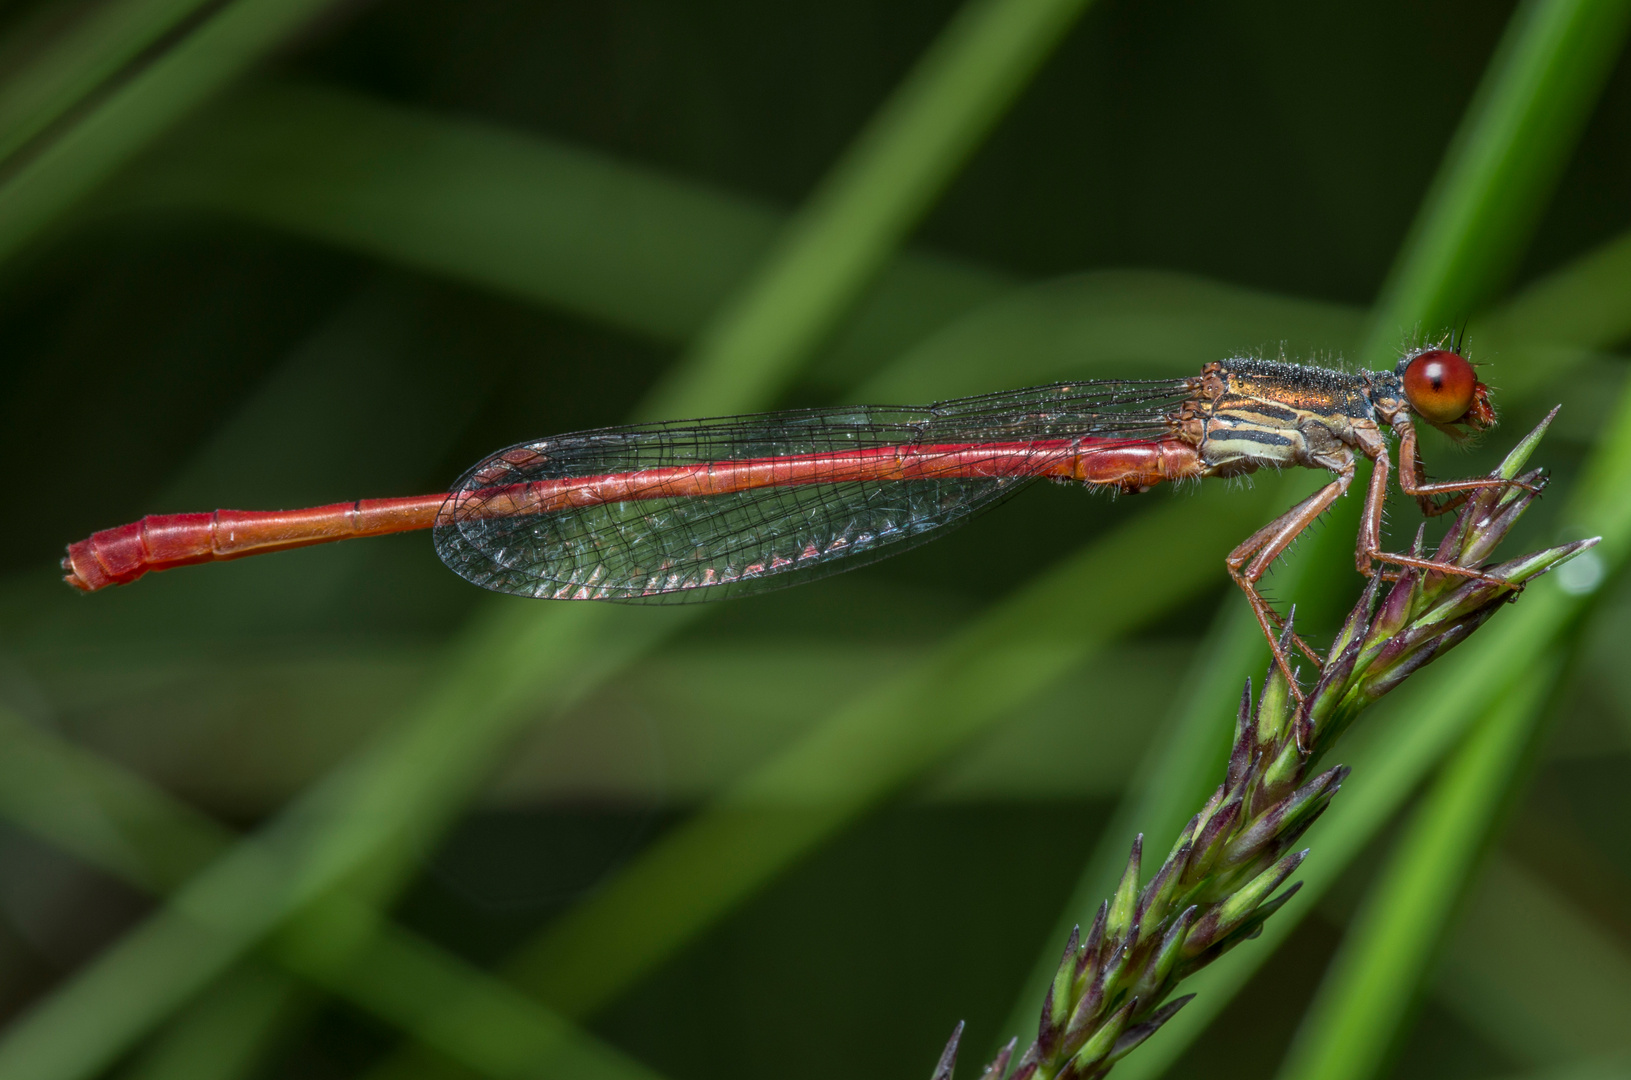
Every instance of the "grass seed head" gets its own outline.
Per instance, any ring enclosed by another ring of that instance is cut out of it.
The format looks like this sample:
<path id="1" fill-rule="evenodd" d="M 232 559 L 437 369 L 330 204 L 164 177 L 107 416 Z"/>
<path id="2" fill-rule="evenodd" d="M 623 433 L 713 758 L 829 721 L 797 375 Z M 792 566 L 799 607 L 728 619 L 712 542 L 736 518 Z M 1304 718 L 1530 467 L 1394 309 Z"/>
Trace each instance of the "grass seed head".
<path id="1" fill-rule="evenodd" d="M 1073 931 L 1043 1008 L 1038 1038 L 1009 1072 L 1013 1043 L 988 1066 L 981 1080 L 1095 1080 L 1154 1033 L 1190 999 L 1167 1000 L 1181 981 L 1258 932 L 1299 888 L 1282 888 L 1310 852 L 1291 849 L 1336 796 L 1348 770 L 1340 765 L 1315 774 L 1318 762 L 1365 708 L 1461 642 L 1522 591 L 1523 585 L 1598 542 L 1593 539 L 1552 547 L 1494 565 L 1486 562 L 1545 486 L 1541 473 L 1522 469 L 1553 417 L 1549 415 L 1489 476 L 1508 483 L 1476 491 L 1465 501 L 1433 557 L 1435 562 L 1478 571 L 1477 577 L 1408 567 L 1389 584 L 1376 574 L 1345 621 L 1301 706 L 1279 668 L 1271 664 L 1254 707 L 1249 681 L 1239 703 L 1235 738 L 1223 784 L 1188 824 L 1155 874 L 1140 889 L 1143 836 L 1136 838 L 1114 896 L 1101 906 L 1085 941 Z M 949 1080 L 960 1024 L 933 1076 Z M 1418 532 L 1412 553 L 1423 551 L 1423 533 Z"/>

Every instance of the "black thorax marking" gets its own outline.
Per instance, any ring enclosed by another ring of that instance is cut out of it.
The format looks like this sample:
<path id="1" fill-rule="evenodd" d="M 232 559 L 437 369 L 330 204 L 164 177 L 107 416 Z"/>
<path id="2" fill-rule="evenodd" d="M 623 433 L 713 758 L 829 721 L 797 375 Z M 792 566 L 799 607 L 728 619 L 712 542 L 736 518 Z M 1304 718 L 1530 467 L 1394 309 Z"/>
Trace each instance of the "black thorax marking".
<path id="1" fill-rule="evenodd" d="M 1358 428 L 1375 428 L 1375 410 L 1366 376 L 1267 361 L 1240 360 L 1206 366 L 1198 393 L 1174 419 L 1177 432 L 1196 446 L 1211 476 L 1241 475 L 1265 466 L 1303 466 L 1340 470 L 1351 465 L 1352 449 L 1366 442 Z"/>

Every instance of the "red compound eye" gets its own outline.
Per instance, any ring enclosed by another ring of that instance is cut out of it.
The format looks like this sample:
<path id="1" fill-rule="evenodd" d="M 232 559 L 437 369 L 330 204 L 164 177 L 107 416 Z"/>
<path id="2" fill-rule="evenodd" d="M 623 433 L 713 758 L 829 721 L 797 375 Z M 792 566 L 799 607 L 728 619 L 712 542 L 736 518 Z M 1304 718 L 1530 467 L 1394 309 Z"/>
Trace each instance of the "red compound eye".
<path id="1" fill-rule="evenodd" d="M 1450 424 L 1459 421 L 1473 405 L 1477 381 L 1471 364 L 1459 354 L 1445 350 L 1432 350 L 1421 354 L 1410 361 L 1403 375 L 1403 387 L 1408 400 L 1415 411 L 1433 424 Z"/>

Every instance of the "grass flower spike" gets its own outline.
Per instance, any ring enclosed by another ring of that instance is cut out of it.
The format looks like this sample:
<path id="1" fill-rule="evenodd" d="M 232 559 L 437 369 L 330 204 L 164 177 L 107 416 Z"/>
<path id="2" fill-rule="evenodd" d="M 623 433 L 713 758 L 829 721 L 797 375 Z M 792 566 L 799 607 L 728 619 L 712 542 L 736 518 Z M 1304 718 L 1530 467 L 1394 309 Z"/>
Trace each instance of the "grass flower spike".
<path id="1" fill-rule="evenodd" d="M 1482 572 L 1477 578 L 1408 568 L 1389 584 L 1374 576 L 1341 628 L 1306 700 L 1300 707 L 1286 678 L 1273 664 L 1254 704 L 1249 681 L 1240 699 L 1234 742 L 1223 783 L 1181 832 L 1166 858 L 1147 880 L 1141 874 L 1143 837 L 1136 838 L 1116 894 L 1101 905 L 1086 936 L 1073 932 L 1044 1001 L 1035 1043 L 1013 1062 L 1013 1043 L 986 1068 L 983 1080 L 1086 1080 L 1103 1076 L 1191 1000 L 1171 995 L 1183 980 L 1260 931 L 1260 927 L 1296 893 L 1298 886 L 1281 889 L 1309 853 L 1296 844 L 1341 788 L 1347 767 L 1318 768 L 1322 757 L 1365 708 L 1465 639 L 1534 578 L 1597 542 L 1585 539 L 1493 564 L 1486 560 L 1545 486 L 1541 472 L 1521 470 L 1551 421 L 1549 415 L 1490 476 L 1511 483 L 1480 490 L 1465 501 L 1433 560 Z M 934 1074 L 934 1080 L 950 1080 L 962 1026 L 958 1026 Z M 1418 532 L 1413 554 L 1422 554 L 1422 534 Z"/>

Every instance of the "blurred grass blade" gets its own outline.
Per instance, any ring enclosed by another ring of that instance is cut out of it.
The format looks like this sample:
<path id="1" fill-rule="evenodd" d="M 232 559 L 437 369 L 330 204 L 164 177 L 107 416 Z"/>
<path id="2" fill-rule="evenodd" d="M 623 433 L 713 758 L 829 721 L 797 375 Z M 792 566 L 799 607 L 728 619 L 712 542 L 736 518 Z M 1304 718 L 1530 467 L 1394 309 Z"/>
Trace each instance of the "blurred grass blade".
<path id="1" fill-rule="evenodd" d="M 142 890 L 161 894 L 180 885 L 229 845 L 231 834 L 211 819 L 170 798 L 139 777 L 70 748 L 7 710 L 0 711 L 0 816 L 95 867 Z"/>
<path id="2" fill-rule="evenodd" d="M 1328 807 L 1350 770 L 1344 765 L 1321 769 L 1329 749 L 1360 713 L 1422 667 L 1449 652 L 1514 599 L 1512 588 L 1596 545 L 1593 537 L 1488 564 L 1483 563 L 1540 494 L 1540 487 L 1525 484 L 1527 490 L 1483 491 L 1462 504 L 1434 558 L 1457 568 L 1483 567 L 1497 580 L 1464 584 L 1442 574 L 1406 574 L 1381 598 L 1381 576 L 1372 578 L 1310 682 L 1306 701 L 1291 696 L 1298 676 L 1274 669 L 1255 695 L 1245 686 L 1225 774 L 1141 889 L 1142 835 L 1134 840 L 1124 876 L 1110 901 L 1099 908 L 1086 938 L 1074 927 L 1044 1002 L 1036 1039 L 1023 1055 L 1015 1078 L 1092 1075 L 1116 1061 L 1125 1023 L 1139 1025 L 1126 1051 L 1140 1045 L 1193 996 L 1165 1001 L 1183 982 L 1259 932 L 1263 922 L 1293 897 L 1300 884 L 1270 900 L 1310 853 L 1299 840 Z M 1512 481 L 1549 423 L 1550 416 L 1488 476 Z"/>
<path id="3" fill-rule="evenodd" d="M 631 864 L 517 954 L 505 968 L 510 978 L 568 1017 L 580 1017 L 605 1004 L 855 819 L 1103 645 L 1209 586 L 1225 552 L 1265 512 L 1260 493 L 1219 487 L 1148 511 L 999 602 L 924 659 L 832 716 L 669 834 L 644 850 Z M 409 1055 L 390 1064 L 381 1075 L 408 1076 L 429 1072 L 429 1062 Z"/>
<path id="4" fill-rule="evenodd" d="M 1205 589 L 1234 535 L 1263 512 L 1262 500 L 1226 491 L 1171 503 L 1141 515 L 996 604 L 927 659 L 844 709 L 733 787 L 711 807 L 652 847 L 614 881 L 552 928 L 516 963 L 516 977 L 569 1015 L 580 1016 L 599 1007 L 820 842 L 980 731 L 1008 705 L 1024 700 L 1100 647 Z M 809 807 L 783 815 L 761 809 L 789 799 Z M 647 897 L 668 896 L 667 915 L 650 913 Z"/>
<path id="5" fill-rule="evenodd" d="M 1624 0 L 1524 0 L 1513 18 L 1469 110 L 1463 120 L 1380 299 L 1368 339 L 1358 359 L 1368 368 L 1391 364 L 1405 335 L 1431 332 L 1485 305 L 1521 254 L 1623 44 L 1630 7 Z"/>
<path id="6" fill-rule="evenodd" d="M 1631 9 L 1623 0 L 1529 0 L 1518 10 L 1418 219 L 1411 241 L 1383 294 L 1365 358 L 1379 363 L 1407 320 L 1443 321 L 1461 307 L 1479 303 L 1516 260 L 1622 45 Z M 1475 730 L 1428 798 L 1360 922 L 1356 924 L 1321 988 L 1282 1072 L 1287 1076 L 1372 1076 L 1381 1068 L 1419 994 L 1457 899 L 1464 894 L 1496 809 L 1507 796 L 1561 660 L 1544 671 L 1538 649 L 1522 658 L 1513 698 L 1523 702 L 1532 685 L 1542 688 L 1527 706 L 1502 702 Z M 1545 310 L 1548 294 L 1530 292 L 1531 319 Z M 1595 298 L 1584 292 L 1579 298 L 1585 316 Z"/>
<path id="7" fill-rule="evenodd" d="M 226 100 L 190 126 L 157 157 L 134 170 L 100 204 L 124 212 L 162 209 L 227 213 L 387 260 L 563 309 L 666 343 L 694 335 L 769 248 L 784 219 L 776 210 L 751 200 L 537 136 L 397 106 L 317 84 L 274 83 Z M 914 400 L 990 390 L 993 369 L 1014 385 L 1139 370 L 1181 369 L 1267 343 L 1284 342 L 1293 354 L 1356 351 L 1363 329 L 1354 309 L 1163 272 L 1096 272 L 1020 287 L 1002 274 L 925 253 L 903 252 L 887 268 L 812 375 L 855 400 Z M 1578 342 L 1610 343 L 1625 333 L 1620 270 L 1631 258 L 1629 235 L 1523 292 L 1509 311 L 1479 319 L 1473 330 L 1484 354 L 1497 356 L 1500 390 L 1530 392 L 1569 358 L 1536 353 Z"/>
<path id="8" fill-rule="evenodd" d="M 162 152 L 138 164 L 94 205 L 97 212 L 228 214 L 383 260 L 535 302 L 541 301 L 668 344 L 691 337 L 770 246 L 783 216 L 770 206 L 630 165 L 590 150 L 466 119 L 413 110 L 322 84 L 275 81 L 233 94 L 178 132 Z"/>
<path id="9" fill-rule="evenodd" d="M 414 935 L 394 928 L 368 938 L 355 959 L 343 948 L 331 957 L 311 949 L 310 940 L 327 943 L 371 929 L 375 914 L 344 894 L 317 902 L 292 934 L 275 940 L 268 957 L 385 1020 L 415 1031 L 450 1057 L 494 1078 L 528 1075 L 533 1059 L 546 1055 L 571 1061 L 577 1075 L 619 1080 L 651 1080 L 653 1074 L 480 971 Z M 0 816 L 139 888 L 162 894 L 178 887 L 230 847 L 236 839 L 228 830 L 133 774 L 59 740 L 0 709 Z M 226 986 L 186 1010 L 137 1069 L 143 1076 L 210 1075 L 249 1054 L 290 997 L 289 980 L 248 963 L 226 979 Z M 484 1019 L 479 1028 L 451 1028 L 433 1023 L 433 1018 L 458 1007 L 478 1007 Z M 237 1037 L 222 1044 L 224 1031 Z"/>
<path id="10" fill-rule="evenodd" d="M 1422 984 L 1441 952 L 1443 937 L 1488 846 L 1507 795 L 1535 741 L 1561 666 L 1555 653 L 1531 666 L 1530 673 L 1480 721 L 1451 756 L 1419 805 L 1344 940 L 1308 1010 L 1279 1075 L 1286 1080 L 1360 1080 L 1381 1073 L 1421 997 Z"/>
<path id="11" fill-rule="evenodd" d="M 494 605 L 465 632 L 437 689 L 365 755 L 315 785 L 255 836 L 239 842 L 178 891 L 167 906 L 138 926 L 10 1026 L 0 1041 L 0 1075 L 25 1080 L 84 1077 L 102 1068 L 285 922 L 368 866 L 404 866 L 488 773 L 507 741 L 545 715 L 555 715 L 682 623 L 686 610 L 650 611 L 586 605 L 552 609 L 553 618 L 537 618 L 527 605 Z M 537 703 L 544 687 L 554 691 L 547 705 Z"/>
<path id="12" fill-rule="evenodd" d="M 1625 298 L 1631 275 L 1631 233 L 1626 233 L 1574 260 L 1569 265 L 1524 288 L 1497 312 L 1490 321 L 1492 332 L 1500 333 L 1508 327 L 1517 328 L 1518 333 L 1539 342 L 1595 344 L 1600 347 L 1621 341 L 1629 329 Z"/>
<path id="13" fill-rule="evenodd" d="M 1518 257 L 1574 147 L 1574 143 L 1625 37 L 1628 0 L 1524 0 L 1513 16 L 1438 171 L 1379 298 L 1358 360 L 1366 367 L 1391 368 L 1410 335 L 1440 332 L 1455 320 L 1481 308 L 1504 279 L 1508 263 Z M 1334 508 L 1326 528 L 1310 539 L 1314 559 L 1333 570 L 1314 577 L 1305 608 L 1328 602 L 1336 574 L 1345 575 L 1349 545 L 1358 525 L 1358 502 L 1344 499 Z M 1530 372 L 1527 386 L 1543 381 L 1538 372 Z M 1550 354 L 1533 359 L 1575 359 Z"/>
<path id="14" fill-rule="evenodd" d="M 1495 1080 L 1631 1080 L 1631 1053 L 1622 1052 L 1588 1060 L 1546 1065 L 1533 1071 L 1516 1074 L 1504 1074 Z"/>
<path id="15" fill-rule="evenodd" d="M 11 256 L 163 132 L 224 87 L 331 4 L 334 0 L 232 0 L 52 138 L 0 187 L 0 261 Z"/>
<path id="16" fill-rule="evenodd" d="M 136 928 L 13 1025 L 0 1043 L 0 1074 L 34 1080 L 71 1080 L 102 1068 L 254 946 L 323 896 L 369 869 L 382 901 L 425 843 L 457 812 L 502 749 L 536 715 L 526 707 L 543 686 L 553 686 L 555 712 L 639 654 L 688 616 L 683 610 L 626 610 L 584 606 L 492 605 L 492 615 L 465 634 L 439 687 L 374 751 L 316 785 L 256 836 L 241 842 L 176 893 L 169 905 Z M 903 114 L 952 150 L 983 130 L 1031 71 L 1023 31 L 1018 39 L 964 45 L 975 83 L 1009 94 L 964 96 L 949 84 L 931 77 L 916 94 L 927 95 Z M 737 306 L 746 322 L 760 324 L 762 352 L 732 358 L 731 403 L 749 408 L 785 376 L 787 366 L 800 360 L 800 324 L 783 319 L 779 306 L 799 298 L 774 291 L 754 293 Z M 242 53 L 243 27 L 227 17 L 262 12 L 256 0 L 239 0 L 183 45 L 203 39 L 217 48 L 216 64 L 186 67 L 190 55 L 180 46 L 74 130 L 84 141 L 100 134 L 95 121 L 136 123 L 120 111 L 144 85 L 180 64 L 190 87 L 219 84 L 223 61 Z M 846 249 L 886 255 L 898 238 L 899 219 L 862 213 L 831 222 Z M 831 295 L 853 298 L 876 265 L 864 258 L 826 268 Z M 76 195 L 117 158 L 104 146 L 56 183 Z M 848 186 L 857 207 L 880 205 L 867 185 L 893 191 L 900 180 L 873 166 Z M 706 345 L 697 372 L 671 384 L 678 399 L 720 390 L 700 382 L 719 374 Z M 22 176 L 0 194 L 0 256 L 6 252 L 8 211 L 28 204 Z M 1045 29 L 1048 19 L 957 24 L 957 32 Z M 35 182 L 76 145 L 67 136 L 31 165 Z M 1027 13 L 1023 0 L 997 0 L 993 12 Z M 939 184 L 962 159 L 959 153 L 937 162 Z M 910 187 L 920 212 L 938 188 Z M 766 268 L 773 280 L 782 262 L 802 257 L 785 249 Z M 206 33 L 222 22 L 239 33 L 223 42 Z M 771 380 L 747 377 L 761 363 L 774 368 Z M 365 927 L 345 945 L 353 952 L 368 941 Z M 885 127 L 893 139 L 912 136 L 915 129 Z M 1038 12 L 1074 10 L 1045 0 Z M 981 123 L 954 123 L 966 112 Z M 989 72 L 976 63 L 982 58 L 998 65 Z"/>
<path id="17" fill-rule="evenodd" d="M 247 1080 L 255 1074 L 270 1038 L 299 995 L 300 982 L 279 972 L 246 966 L 236 970 L 220 982 L 213 993 L 197 1001 L 148 1049 L 126 1074 L 126 1080 Z"/>
<path id="18" fill-rule="evenodd" d="M 0 86 L 0 164 L 6 161 L 32 140 L 81 105 L 142 54 L 207 6 L 209 0 L 109 0 L 87 11 Z"/>
<path id="19" fill-rule="evenodd" d="M 732 413 L 778 397 L 799 367 L 829 333 L 932 204 L 1086 6 L 1086 0 L 966 0 L 959 11 L 790 222 L 763 267 L 712 320 L 688 353 L 653 391 L 641 411 L 646 418 Z"/>
<path id="20" fill-rule="evenodd" d="M 512 988 L 426 940 L 382 922 L 376 905 L 328 904 L 293 926 L 278 944 L 279 958 L 300 974 L 384 1020 L 413 1033 L 447 1059 L 494 1080 L 523 1080 L 541 1075 L 558 1075 L 576 1080 L 662 1080 L 656 1072 Z M 337 939 L 356 941 L 356 948 L 332 948 Z"/>
<path id="21" fill-rule="evenodd" d="M 1202 661 L 1187 677 L 1195 689 L 1170 737 L 1153 746 L 1140 778 L 1130 787 L 1085 866 L 1072 897 L 1039 954 L 1000 1034 L 1023 1030 L 1032 1023 L 1036 1006 L 1057 966 L 1056 945 L 1071 925 L 1087 921 L 1098 898 L 1106 894 L 1121 871 L 1127 837 L 1141 831 L 1153 837 L 1177 835 L 1198 794 L 1217 775 L 1203 746 L 1226 747 L 1233 719 L 1216 704 L 1260 669 L 1264 649 L 1248 610 L 1241 606 L 1219 618 L 1198 653 Z M 1613 302 L 1631 283 L 1631 236 L 1593 252 L 1540 281 L 1484 321 L 1498 347 L 1525 356 L 1543 349 L 1562 366 L 1580 360 L 1580 349 L 1608 345 L 1631 334 L 1631 306 Z M 1347 560 L 1345 535 L 1334 529 L 1336 541 L 1320 535 L 1275 569 L 1274 587 L 1292 596 L 1303 593 L 1325 544 L 1345 549 L 1338 556 Z M 1204 999 L 1191 1004 L 1154 1045 L 1159 1046 L 1197 1034 L 1214 1009 Z M 1533 371 L 1515 381 L 1508 405 L 1539 392 L 1543 384 Z M 1161 1051 L 1145 1048 L 1118 1067 L 1120 1075 L 1150 1067 L 1142 1063 Z M 1283 480 L 1279 502 L 1289 503 L 1299 495 Z M 1328 846 L 1321 847 L 1315 869 L 1336 856 Z M 1572 303 L 1583 307 L 1580 320 L 1569 317 Z"/>
<path id="22" fill-rule="evenodd" d="M 916 722 L 908 715 L 865 728 L 833 718 L 831 734 L 815 733 L 807 739 L 812 750 L 791 749 L 784 760 L 795 763 L 807 753 L 825 769 L 809 796 L 817 805 L 807 816 L 783 812 L 779 823 L 760 813 L 757 823 L 733 811 L 731 798 L 652 848 L 608 887 L 522 952 L 510 967 L 512 978 L 571 1016 L 599 1005 L 719 918 L 777 873 L 847 823 L 868 804 L 934 756 L 927 747 L 913 747 L 904 733 Z M 1130 548 L 1119 576 L 1151 580 L 1161 576 L 1139 571 L 1147 558 L 1164 567 L 1195 564 L 1196 554 L 1174 563 L 1159 537 L 1170 531 L 1190 534 L 1192 542 L 1216 543 L 1219 555 L 1249 528 L 1250 517 L 1286 495 L 1271 484 L 1247 493 L 1203 489 L 1199 499 L 1218 499 L 1216 512 L 1192 504 L 1169 512 L 1185 519 L 1151 538 Z M 1037 633 L 1053 644 L 1081 632 L 1080 611 L 1095 610 L 1107 618 L 1137 620 L 1125 600 L 1100 599 L 1051 579 L 1025 591 L 1048 602 L 1046 618 L 1013 597 L 964 633 L 971 640 L 986 635 L 1002 641 L 997 629 L 1018 623 L 1021 643 Z M 1010 707 L 1037 688 L 1037 677 L 1003 679 L 981 686 L 964 664 L 951 664 L 969 688 L 942 701 L 939 691 L 912 701 L 911 710 L 943 708 L 952 716 Z M 871 763 L 881 782 L 876 793 L 830 786 L 857 771 L 861 762 Z M 396 1077 L 422 1074 L 424 1062 L 401 1058 L 382 1075 Z M 681 898 L 664 907 L 665 919 L 652 920 L 648 896 Z M 764 769 L 743 782 L 748 791 L 779 774 Z M 1082 562 L 1105 558 L 1097 547 L 1076 557 Z M 853 806 L 820 806 L 821 799 L 856 800 Z M 1428 740 L 1426 754 L 1442 754 L 1444 745 Z M 1035 667 L 1038 658 L 1021 646 L 1025 664 Z M 949 731 L 936 728 L 928 734 L 944 741 Z M 886 741 L 887 752 L 872 747 L 874 740 Z M 1333 859 L 1352 858 L 1333 850 L 1325 851 Z M 946 661 L 933 661 L 922 670 L 933 671 Z M 1119 1068 L 1127 1069 L 1140 1059 L 1136 1054 Z M 1238 509 L 1249 516 L 1236 521 L 1231 515 Z M 847 729 L 847 744 L 834 736 Z M 1164 1033 L 1156 1047 L 1175 1038 Z"/>
<path id="23" fill-rule="evenodd" d="M 1190 376 L 1205 363 L 1277 343 L 1292 354 L 1311 359 L 1322 350 L 1338 355 L 1352 348 L 1363 329 L 1363 312 L 1352 307 L 1263 292 L 1178 273 L 1146 271 L 1100 271 L 1066 276 L 1019 287 L 954 321 L 922 341 L 853 391 L 855 398 L 867 401 L 919 400 L 990 392 L 996 384 L 1018 386 L 1081 378 Z"/>
<path id="24" fill-rule="evenodd" d="M 101 213 L 175 212 L 228 214 L 436 275 L 566 310 L 666 344 L 690 340 L 762 262 L 788 218 L 781 210 L 752 199 L 531 133 L 400 106 L 322 84 L 278 81 L 234 95 L 205 113 L 96 200 Z M 907 253 L 892 261 L 833 348 L 831 381 L 852 381 L 968 307 L 999 295 L 1014 282 L 1009 276 L 944 257 Z"/>
<path id="25" fill-rule="evenodd" d="M 1631 236 L 1629 232 L 1579 257 L 1562 268 L 1530 284 L 1496 310 L 1481 315 L 1472 326 L 1482 356 L 1486 347 L 1495 359 L 1492 377 L 1498 380 L 1502 398 L 1531 396 L 1587 357 L 1631 337 L 1631 308 L 1624 299 L 1631 282 Z"/>
<path id="26" fill-rule="evenodd" d="M 565 679 L 585 657 L 600 658 L 609 644 L 628 645 L 622 659 L 644 645 L 611 626 L 583 628 L 577 620 L 595 618 L 576 609 L 569 615 L 528 613 L 466 638 L 466 654 L 431 705 L 412 718 L 395 744 L 401 752 L 381 754 L 384 763 L 361 770 L 354 792 L 326 807 L 319 802 L 320 840 L 300 855 L 293 883 L 307 894 L 342 878 L 360 864 L 393 849 L 412 849 L 452 813 L 503 741 L 523 724 L 524 703 L 554 679 Z M 232 956 L 295 908 L 301 898 L 286 891 L 290 883 L 274 876 L 264 920 L 241 919 L 226 928 L 231 947 L 218 952 L 219 962 L 195 953 L 155 951 L 152 964 L 130 962 L 137 945 L 119 946 L 66 993 L 98 979 L 118 981 L 108 972 L 118 966 L 128 997 L 110 1002 L 109 1012 L 77 1014 L 58 997 L 13 1037 L 41 1032 L 40 1017 L 47 1012 L 57 1017 L 54 1051 L 78 1039 L 77 1053 L 103 1052 L 140 1032 L 192 986 L 201 985 Z M 1228 493 L 1230 506 L 1250 511 L 1249 501 Z M 410 821 L 392 820 L 403 806 L 413 809 Z M 639 611 L 639 626 L 647 626 L 657 615 Z M 557 668 L 538 671 L 540 656 Z M 247 874 L 239 879 L 258 889 L 258 880 Z M 543 631 L 548 626 L 562 635 L 551 641 Z M 18 1043 L 9 1039 L 0 1055 L 16 1049 Z M 171 965 L 178 955 L 191 966 Z"/>
<path id="27" fill-rule="evenodd" d="M 1122 1080 L 1159 1077 L 1220 1012 L 1354 858 L 1398 810 L 1424 776 L 1482 714 L 1529 679 L 1529 663 L 1553 649 L 1585 611 L 1596 592 L 1569 592 L 1554 574 L 1527 587 L 1522 607 L 1506 616 L 1416 684 L 1405 688 L 1383 722 L 1357 733 L 1362 748 L 1351 756 L 1353 771 L 1344 788 L 1344 796 L 1309 835 L 1318 855 L 1303 866 L 1304 894 L 1267 925 L 1255 948 L 1239 949 L 1194 978 L 1190 987 L 1198 996 L 1162 1033 L 1120 1066 Z M 1580 559 L 1597 560 L 1605 579 L 1621 568 L 1631 550 L 1631 393 L 1628 389 L 1617 404 L 1615 416 L 1576 487 L 1564 515 L 1567 535 L 1598 535 L 1604 540 Z"/>
<path id="28" fill-rule="evenodd" d="M 204 115 L 99 200 L 103 212 L 181 211 L 230 214 L 369 255 L 573 312 L 664 343 L 693 336 L 762 259 L 786 220 L 778 211 L 747 198 L 538 136 L 394 105 L 319 84 L 280 82 L 236 95 Z M 1361 314 L 1351 308 L 1158 271 L 1115 271 L 1071 276 L 1021 289 L 1009 275 L 936 255 L 906 250 L 893 257 L 808 377 L 854 400 L 913 400 L 990 390 L 993 369 L 1009 384 L 1167 368 L 1191 370 L 1201 362 L 1270 342 L 1335 351 L 1358 342 Z"/>
<path id="29" fill-rule="evenodd" d="M 1435 1001 L 1512 1058 L 1536 1065 L 1631 1050 L 1631 1034 L 1624 1021 L 1631 1013 L 1631 955 L 1623 939 L 1578 906 L 1543 875 L 1497 850 L 1468 900 L 1447 947 L 1435 988 Z"/>
<path id="30" fill-rule="evenodd" d="M 1425 319 L 1442 318 L 1447 298 L 1459 303 L 1479 302 L 1494 279 L 1476 259 L 1501 256 L 1494 234 L 1523 237 L 1560 169 L 1624 33 L 1623 4 L 1544 0 L 1548 7 L 1523 7 L 1514 19 L 1433 188 L 1374 315 L 1360 361 L 1374 367 L 1389 364 L 1398 333 Z M 1246 977 L 1232 974 L 1254 969 L 1289 932 L 1309 900 L 1274 921 L 1255 948 L 1240 950 L 1198 977 L 1197 997 L 1156 1040 L 1121 1065 L 1122 1075 L 1158 1076 L 1242 985 Z M 1333 522 L 1310 542 L 1302 557 L 1331 570 L 1309 576 L 1345 580 L 1358 508 L 1352 500 L 1336 509 Z M 1196 685 L 1243 681 L 1252 671 L 1225 666 L 1234 659 L 1218 639 L 1209 637 L 1200 654 L 1207 674 L 1192 677 Z M 1530 293 L 1532 306 L 1522 314 L 1538 319 L 1564 306 L 1554 294 Z M 1352 856 L 1327 841 L 1321 845 L 1312 874 Z M 1365 803 L 1353 795 L 1337 809 L 1338 821 L 1356 820 Z M 1621 262 L 1612 257 L 1583 269 L 1613 281 Z M 1523 141 L 1541 120 L 1555 125 L 1546 139 L 1533 143 Z M 1157 820 L 1182 819 L 1188 803 L 1153 813 Z M 1040 953 L 1033 970 L 1056 964 L 1051 942 Z M 1628 326 L 1609 318 L 1600 324 L 1606 333 L 1623 334 Z M 1394 774 L 1422 775 L 1431 762 L 1419 762 Z M 1086 921 L 1086 910 L 1066 911 L 1062 921 Z M 1358 762 L 1350 790 L 1367 782 Z M 1011 1015 L 1020 1016 L 1035 1005 L 1023 998 Z M 1170 772 L 1181 776 L 1186 763 L 1175 758 Z M 1594 293 L 1580 291 L 1579 302 L 1589 304 Z M 1025 992 L 1034 996 L 1038 979 L 1034 975 Z M 1311 896 L 1318 888 L 1305 872 Z M 1429 741 L 1423 749 L 1443 751 Z M 1524 615 L 1536 623 L 1536 611 Z M 1603 37 L 1611 43 L 1604 55 Z"/>

